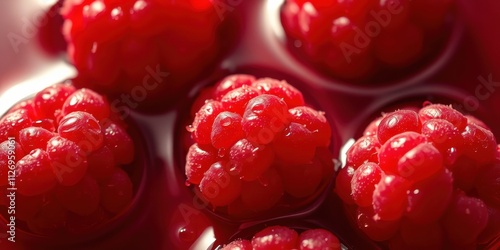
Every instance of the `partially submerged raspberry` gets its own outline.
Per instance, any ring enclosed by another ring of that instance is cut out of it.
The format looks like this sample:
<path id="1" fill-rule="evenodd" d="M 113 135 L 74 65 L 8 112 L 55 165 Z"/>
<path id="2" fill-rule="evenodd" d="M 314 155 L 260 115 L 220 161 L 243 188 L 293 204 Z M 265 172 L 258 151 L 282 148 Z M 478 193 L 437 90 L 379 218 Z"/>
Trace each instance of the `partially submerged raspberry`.
<path id="1" fill-rule="evenodd" d="M 332 250 L 338 250 L 342 249 L 339 239 L 332 233 L 324 229 L 311 229 L 303 231 L 299 234 L 293 229 L 283 226 L 270 226 L 256 233 L 251 240 L 242 239 L 236 240 L 224 246 L 221 250 L 261 250 L 284 249 L 315 250 L 325 249 Z"/>
<path id="2" fill-rule="evenodd" d="M 429 49 L 439 47 L 443 39 L 443 32 L 447 17 L 452 10 L 453 0 L 440 0 L 436 1 L 426 0 L 413 1 L 409 0 L 388 1 L 368 0 L 325 1 L 321 0 L 286 0 L 281 9 L 281 20 L 291 45 L 295 49 L 317 68 L 335 77 L 347 80 L 363 82 L 370 82 L 387 79 L 387 75 L 397 79 L 410 66 L 418 65 L 433 51 Z"/>
<path id="3" fill-rule="evenodd" d="M 43 234 L 75 232 L 83 228 L 87 230 L 110 219 L 116 214 L 122 211 L 131 203 L 133 195 L 133 185 L 128 174 L 120 168 L 133 162 L 134 156 L 134 145 L 130 137 L 119 121 L 110 115 L 110 108 L 106 98 L 88 89 L 76 89 L 68 84 L 56 84 L 41 91 L 31 99 L 22 102 L 10 110 L 0 121 L 1 130 L 0 135 L 0 187 L 4 193 L 11 187 L 17 188 L 16 196 L 16 214 L 19 219 L 26 223 L 32 232 Z M 2 209 L 9 207 L 8 203 L 2 205 Z"/>
<path id="4" fill-rule="evenodd" d="M 498 190 L 500 175 L 498 168 L 500 164 L 499 148 L 492 132 L 478 119 L 464 116 L 450 106 L 435 104 L 430 104 L 419 110 L 399 110 L 386 114 L 370 124 L 363 136 L 351 146 L 347 153 L 347 164 L 339 173 L 336 184 L 336 192 L 345 203 L 347 209 L 357 213 L 354 219 L 359 227 L 367 236 L 376 241 L 387 241 L 390 249 L 420 249 L 424 248 L 449 249 L 460 249 L 490 242 L 500 236 L 499 226 L 491 226 L 498 220 L 499 200 Z"/>
<path id="5" fill-rule="evenodd" d="M 268 78 L 257 79 L 249 75 L 231 75 L 222 80 L 206 94 L 199 98 L 207 98 L 201 107 L 197 107 L 193 122 L 188 128 L 194 141 L 187 153 L 185 171 L 188 182 L 198 187 L 202 198 L 219 210 L 227 212 L 232 217 L 243 218 L 265 213 L 282 206 L 286 209 L 295 208 L 293 203 L 310 200 L 318 195 L 331 180 L 333 173 L 332 157 L 327 148 L 330 144 L 332 131 L 323 113 L 306 106 L 301 93 L 286 82 Z M 202 101 L 197 100 L 194 105 L 200 105 Z"/>

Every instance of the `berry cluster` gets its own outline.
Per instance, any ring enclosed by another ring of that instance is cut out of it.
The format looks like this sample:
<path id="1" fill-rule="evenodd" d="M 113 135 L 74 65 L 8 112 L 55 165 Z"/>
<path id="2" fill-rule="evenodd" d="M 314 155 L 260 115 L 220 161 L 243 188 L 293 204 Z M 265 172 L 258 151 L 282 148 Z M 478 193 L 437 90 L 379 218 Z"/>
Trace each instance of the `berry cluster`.
<path id="1" fill-rule="evenodd" d="M 216 207 L 227 207 L 228 214 L 238 217 L 245 217 L 271 209 L 281 201 L 289 200 L 288 208 L 293 203 L 313 196 L 329 182 L 333 174 L 333 165 L 328 148 L 331 138 L 331 128 L 323 113 L 305 106 L 302 94 L 286 82 L 268 78 L 257 79 L 249 75 L 231 75 L 219 82 L 216 86 L 200 97 L 205 102 L 195 115 L 193 123 L 187 128 L 195 142 L 189 149 L 186 158 L 185 172 L 189 183 L 197 185 L 203 198 Z M 198 100 L 195 105 L 200 105 L 202 101 Z"/>
<path id="2" fill-rule="evenodd" d="M 441 29 L 450 10 L 453 0 L 421 0 L 417 1 L 405 0 L 344 0 L 327 1 L 323 0 L 287 0 L 283 6 L 281 12 L 282 23 L 287 34 L 304 55 L 316 66 L 336 77 L 349 80 L 365 80 L 379 72 L 391 71 L 393 75 L 402 69 L 416 63 L 428 53 L 428 48 L 435 48 L 441 39 L 442 33 Z M 296 41 L 301 42 L 298 46 Z"/>
<path id="3" fill-rule="evenodd" d="M 399 110 L 385 115 L 369 125 L 360 139 L 354 143 L 348 151 L 346 166 L 338 174 L 336 185 L 336 193 L 341 197 L 360 229 L 375 241 L 388 241 L 391 249 L 462 249 L 482 243 L 486 243 L 499 236 L 500 230 L 498 220 L 500 213 L 499 191 L 500 187 L 500 150 L 493 134 L 485 124 L 473 117 L 463 115 L 449 106 L 437 104 L 429 104 L 416 112 L 412 110 Z"/>
<path id="4" fill-rule="evenodd" d="M 224 246 L 221 250 L 256 250 L 277 249 L 290 250 L 294 249 L 303 250 L 321 250 L 325 249 L 332 250 L 338 250 L 342 249 L 338 238 L 329 231 L 322 229 L 309 229 L 299 234 L 294 230 L 290 228 L 282 226 L 271 226 L 262 230 L 255 234 L 251 241 L 243 239 L 236 240 Z"/>
<path id="5" fill-rule="evenodd" d="M 34 98 L 21 102 L 10 110 L 0 121 L 0 176 L 0 189 L 8 194 L 11 187 L 18 188 L 15 197 L 15 212 L 16 218 L 25 222 L 31 231 L 42 234 L 84 230 L 106 221 L 130 204 L 133 194 L 133 185 L 128 175 L 121 167 L 132 162 L 134 158 L 134 145 L 119 119 L 114 118 L 106 99 L 98 94 L 88 89 L 77 89 L 67 84 L 55 84 L 37 93 Z M 10 206 L 11 200 L 4 194 L 0 201 L 2 212 Z"/>
<path id="6" fill-rule="evenodd" d="M 214 60 L 218 53 L 217 30 L 221 21 L 210 0 L 184 1 L 142 0 L 66 0 L 62 12 L 65 21 L 63 31 L 68 44 L 68 56 L 79 72 L 78 78 L 88 87 L 112 94 L 126 93 L 134 95 L 134 90 L 142 105 L 150 103 L 154 105 L 156 100 L 174 99 L 179 96 L 178 92 L 185 89 L 187 84 L 207 68 Z"/>

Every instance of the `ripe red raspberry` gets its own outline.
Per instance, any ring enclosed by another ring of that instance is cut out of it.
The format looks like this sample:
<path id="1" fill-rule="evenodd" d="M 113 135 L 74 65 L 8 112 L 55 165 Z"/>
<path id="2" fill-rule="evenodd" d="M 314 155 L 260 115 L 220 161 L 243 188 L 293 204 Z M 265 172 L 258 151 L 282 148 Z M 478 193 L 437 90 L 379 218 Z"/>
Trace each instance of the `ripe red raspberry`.
<path id="1" fill-rule="evenodd" d="M 281 20 L 292 50 L 296 50 L 300 56 L 305 58 L 316 67 L 328 74 L 338 78 L 360 82 L 373 82 L 373 79 L 380 80 L 386 80 L 387 72 L 395 72 L 405 67 L 412 66 L 420 66 L 432 51 L 425 48 L 435 48 L 442 44 L 445 19 L 451 12 L 453 1 L 449 0 L 431 1 L 427 0 L 421 1 L 400 0 L 381 1 L 377 0 L 345 1 L 337 0 L 333 1 L 313 0 L 286 0 L 281 9 Z M 399 72 L 393 76 L 401 77 Z"/>
<path id="2" fill-rule="evenodd" d="M 180 91 L 185 91 L 190 83 L 207 71 L 219 53 L 220 45 L 219 29 L 221 21 L 211 1 L 207 0 L 191 1 L 135 0 L 116 1 L 112 0 L 66 0 L 61 11 L 64 19 L 63 33 L 67 42 L 69 59 L 79 71 L 78 84 L 110 94 L 120 95 L 124 105 L 130 105 L 134 108 L 138 105 L 141 109 L 157 107 L 156 100 L 178 100 Z"/>
<path id="3" fill-rule="evenodd" d="M 500 165 L 499 148 L 492 132 L 476 118 L 467 117 L 449 106 L 437 104 L 429 104 L 419 110 L 400 110 L 387 114 L 371 123 L 365 131 L 365 135 L 352 145 L 347 154 L 346 165 L 338 174 L 336 184 L 336 192 L 351 211 L 357 211 L 356 223 L 363 232 L 374 241 L 386 241 L 390 249 L 461 249 L 491 242 L 500 236 L 497 226 L 491 226 L 497 221 L 496 212 L 499 208 L 499 195 L 498 190 L 500 175 L 498 166 Z"/>
<path id="4" fill-rule="evenodd" d="M 10 186 L 17 188 L 16 200 L 18 204 L 15 217 L 25 222 L 31 232 L 44 234 L 74 231 L 78 228 L 85 228 L 83 221 L 88 220 L 91 225 L 103 224 L 110 218 L 124 210 L 131 202 L 133 194 L 133 185 L 128 174 L 121 169 L 122 165 L 131 163 L 134 157 L 134 145 L 129 135 L 112 113 L 106 98 L 89 89 L 76 89 L 68 84 L 56 84 L 41 91 L 32 98 L 17 105 L 0 119 L 0 164 L 0 188 L 4 194 Z"/>
<path id="5" fill-rule="evenodd" d="M 199 98 L 204 99 L 195 101 L 198 110 L 194 115 L 194 121 L 187 127 L 195 143 L 189 148 L 186 158 L 185 172 L 189 183 L 196 185 L 201 191 L 199 195 L 219 211 L 226 213 L 235 218 L 246 218 L 260 215 L 283 206 L 285 210 L 298 209 L 298 205 L 288 204 L 293 200 L 310 201 L 320 193 L 331 179 L 333 172 L 332 157 L 327 148 L 330 144 L 332 132 L 330 126 L 323 113 L 306 106 L 301 93 L 288 83 L 269 78 L 256 79 L 248 75 L 231 75 L 220 81 L 217 85 L 206 91 Z"/>
<path id="6" fill-rule="evenodd" d="M 312 250 L 321 249 L 338 250 L 342 249 L 339 239 L 332 233 L 324 229 L 311 229 L 303 231 L 299 234 L 293 229 L 283 226 L 270 226 L 256 233 L 251 240 L 240 239 L 232 242 L 224 246 L 221 250 L 261 250 L 284 249 Z"/>

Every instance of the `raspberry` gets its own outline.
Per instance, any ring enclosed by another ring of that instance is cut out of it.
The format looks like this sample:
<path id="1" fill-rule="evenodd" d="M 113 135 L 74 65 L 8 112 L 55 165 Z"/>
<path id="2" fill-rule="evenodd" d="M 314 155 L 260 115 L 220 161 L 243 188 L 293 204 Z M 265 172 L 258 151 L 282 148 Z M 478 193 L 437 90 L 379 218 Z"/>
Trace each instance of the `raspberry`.
<path id="1" fill-rule="evenodd" d="M 24 109 L 20 109 L 9 113 L 0 119 L 0 141 L 6 141 L 8 137 L 16 137 L 20 130 L 31 125 L 32 120 Z"/>
<path id="2" fill-rule="evenodd" d="M 200 182 L 199 187 L 203 195 L 210 200 L 211 203 L 215 206 L 226 206 L 237 198 L 241 191 L 241 181 L 234 176 L 232 176 L 227 172 L 223 166 L 228 163 L 222 162 L 216 162 L 210 166 L 208 170 L 204 174 L 204 176 Z"/>
<path id="3" fill-rule="evenodd" d="M 46 118 L 56 120 L 62 115 L 62 106 L 69 96 L 75 92 L 75 88 L 73 86 L 66 84 L 55 84 L 37 93 L 33 99 L 33 106 L 37 116 Z"/>
<path id="4" fill-rule="evenodd" d="M 218 83 L 217 84 L 213 94 L 217 97 L 217 100 L 219 100 L 229 92 L 234 89 L 237 89 L 244 86 L 250 86 L 256 79 L 254 76 L 250 75 L 245 75 L 241 74 L 239 75 L 234 75 L 225 77 L 225 78 Z"/>
<path id="5" fill-rule="evenodd" d="M 55 196 L 58 202 L 62 205 L 67 209 L 72 212 L 79 215 L 88 215 L 96 211 L 99 205 L 100 198 L 99 195 L 99 187 L 97 181 L 93 178 L 86 174 L 77 184 L 68 187 L 62 186 L 58 186 L 55 191 Z"/>
<path id="6" fill-rule="evenodd" d="M 311 131 L 307 129 L 304 125 L 292 122 L 286 129 L 276 135 L 273 146 L 277 157 L 284 163 L 291 164 L 295 163 L 298 164 L 305 164 L 309 162 L 313 159 L 316 149 L 316 143 L 310 139 L 314 137 Z"/>
<path id="7" fill-rule="evenodd" d="M 46 148 L 47 143 L 55 134 L 50 131 L 43 128 L 37 127 L 28 127 L 19 131 L 19 140 L 21 144 L 24 151 L 29 152 L 35 149 L 40 148 Z"/>
<path id="8" fill-rule="evenodd" d="M 75 1 L 66 1 L 61 11 L 64 20 L 63 33 L 67 42 L 69 59 L 79 71 L 78 80 L 83 80 L 84 87 L 90 87 L 111 94 L 125 94 L 134 106 L 151 107 L 159 100 L 178 100 L 180 91 L 186 91 L 188 85 L 207 71 L 207 67 L 214 63 L 221 47 L 217 41 L 221 39 L 218 34 L 221 23 L 215 8 L 209 0 L 176 2 L 152 0 L 101 1 L 95 0 Z"/>
<path id="9" fill-rule="evenodd" d="M 65 117 L 72 112 L 78 111 L 82 111 L 86 112 L 90 114 L 98 120 L 102 120 L 109 117 L 110 112 L 110 108 L 108 103 L 106 99 L 102 96 L 91 90 L 87 89 L 79 89 L 69 96 L 66 100 L 62 106 L 62 113 Z"/>
<path id="10" fill-rule="evenodd" d="M 355 168 L 359 167 L 367 161 L 371 162 L 378 163 L 379 159 L 378 158 L 378 153 L 381 146 L 378 140 L 376 135 L 368 135 L 361 138 L 357 141 L 348 149 L 347 154 L 347 162 L 348 166 Z"/>
<path id="11" fill-rule="evenodd" d="M 351 190 L 351 184 L 354 172 L 355 172 L 354 168 L 353 168 L 349 166 L 342 168 L 338 173 L 336 178 L 335 187 L 335 191 L 343 201 L 345 204 L 352 205 L 356 203 L 351 195 L 352 191 Z"/>
<path id="12" fill-rule="evenodd" d="M 127 207 L 132 201 L 134 187 L 128 174 L 121 169 L 122 165 L 131 163 L 134 159 L 134 143 L 124 128 L 125 122 L 118 120 L 118 116 L 111 112 L 106 98 L 89 89 L 78 89 L 64 82 L 47 87 L 35 95 L 32 99 L 26 100 L 14 106 L 0 121 L 1 132 L 0 149 L 0 186 L 4 194 L 14 182 L 18 192 L 16 196 L 16 218 L 33 233 L 44 234 L 65 234 L 69 232 L 84 232 L 104 224 Z M 9 204 L 2 200 L 1 208 L 8 208 Z M 16 169 L 10 169 L 14 164 Z"/>
<path id="13" fill-rule="evenodd" d="M 253 250 L 251 242 L 247 240 L 236 240 L 224 246 L 221 250 Z"/>
<path id="14" fill-rule="evenodd" d="M 298 236 L 297 232 L 292 229 L 286 227 L 280 226 L 271 226 L 260 231 L 256 233 L 252 239 L 252 245 L 254 249 L 259 249 L 264 250 L 269 249 L 279 249 L 277 248 L 286 249 L 293 249 L 298 243 Z"/>
<path id="15" fill-rule="evenodd" d="M 409 110 L 399 110 L 386 115 L 379 123 L 377 133 L 378 137 L 378 141 L 382 144 L 395 135 L 407 131 L 414 131 L 418 132 L 420 130 L 420 126 L 417 113 L 413 111 Z"/>
<path id="16" fill-rule="evenodd" d="M 237 172 L 234 174 L 241 174 L 242 180 L 249 181 L 253 181 L 259 178 L 266 170 L 270 168 L 274 160 L 274 154 L 273 150 L 269 147 L 264 145 L 260 146 L 256 146 L 246 139 L 241 139 L 232 146 L 229 153 L 229 157 L 230 161 L 233 165 L 229 165 L 230 169 L 226 169 L 230 172 Z"/>
<path id="17" fill-rule="evenodd" d="M 16 164 L 16 178 L 18 181 L 18 189 L 21 194 L 27 196 L 32 196 L 44 193 L 56 186 L 57 182 L 56 177 L 52 171 L 50 159 L 46 151 L 39 149 L 35 149 L 19 160 Z"/>
<path id="18" fill-rule="evenodd" d="M 488 211 L 486 205 L 480 200 L 476 198 L 467 196 L 461 193 L 455 193 L 450 203 L 450 206 L 444 216 L 443 227 L 446 233 L 447 237 L 453 245 L 463 245 L 473 243 L 476 241 L 477 237 L 486 226 L 488 222 Z"/>
<path id="19" fill-rule="evenodd" d="M 328 231 L 323 229 L 310 229 L 301 233 L 299 237 L 299 242 L 300 250 L 329 249 L 336 250 L 340 250 L 341 246 L 338 238 Z"/>
<path id="20" fill-rule="evenodd" d="M 102 130 L 97 119 L 96 119 L 90 114 L 86 112 L 76 111 L 68 114 L 61 119 L 57 130 L 61 137 L 65 138 L 74 142 L 79 143 L 83 141 L 87 141 L 91 142 L 89 147 L 87 150 L 87 154 L 94 151 L 102 146 L 103 140 Z"/>
<path id="21" fill-rule="evenodd" d="M 484 168 L 482 172 L 480 172 L 476 180 L 475 186 L 479 196 L 484 201 L 489 204 L 495 207 L 500 207 L 500 182 L 497 177 L 500 176 L 500 163 L 497 161 L 496 163 L 488 166 Z"/>
<path id="22" fill-rule="evenodd" d="M 17 142 L 13 141 L 5 141 L 1 143 L 0 144 L 0 166 L 7 166 L 15 164 L 15 160 L 14 157 L 17 159 L 24 157 L 25 153 L 22 148 Z M 4 186 L 8 184 L 9 179 L 8 178 L 9 173 L 8 175 L 9 168 L 7 167 L 0 167 L 0 186 Z M 11 156 L 13 155 L 8 153 L 13 151 L 14 156 Z"/>
<path id="23" fill-rule="evenodd" d="M 99 183 L 99 188 L 101 196 L 101 204 L 108 212 L 115 213 L 122 211 L 131 203 L 133 194 L 133 185 L 127 173 L 120 168 L 115 168 L 112 174 L 107 178 Z"/>
<path id="24" fill-rule="evenodd" d="M 193 184 L 199 184 L 201 181 L 205 172 L 208 170 L 212 163 L 216 161 L 216 152 L 214 148 L 208 147 L 205 148 L 201 147 L 197 144 L 193 144 L 189 149 L 187 156 L 185 170 L 186 175 L 189 182 Z"/>
<path id="25" fill-rule="evenodd" d="M 259 144 L 268 144 L 273 141 L 276 134 L 284 130 L 288 123 L 288 115 L 285 103 L 276 96 L 264 94 L 254 98 L 249 101 L 243 114 L 242 122 L 241 123 L 244 131 L 250 141 Z"/>
<path id="26" fill-rule="evenodd" d="M 257 79 L 250 75 L 230 75 L 218 82 L 215 86 L 205 89 L 194 103 L 200 109 L 195 112 L 192 124 L 186 127 L 194 142 L 187 151 L 185 170 L 187 181 L 197 186 L 199 195 L 219 211 L 240 219 L 263 215 L 277 207 L 286 206 L 289 211 L 300 206 L 287 206 L 288 200 L 302 199 L 310 201 L 322 191 L 334 173 L 331 154 L 328 149 L 331 141 L 332 131 L 324 113 L 305 106 L 303 96 L 297 89 L 285 82 L 269 78 Z"/>
<path id="27" fill-rule="evenodd" d="M 382 176 L 379 182 L 376 186 L 373 192 L 373 207 L 376 214 L 381 220 L 394 220 L 399 219 L 402 215 L 406 207 L 406 194 L 409 187 L 409 182 L 403 178 L 393 175 Z"/>
<path id="28" fill-rule="evenodd" d="M 284 193 L 283 184 L 278 172 L 274 168 L 270 168 L 259 177 L 259 179 L 251 182 L 244 183 L 241 190 L 241 199 L 246 208 L 250 209 L 251 211 L 258 212 L 268 210 L 275 206 L 282 197 Z"/>
<path id="29" fill-rule="evenodd" d="M 114 170 L 116 163 L 112 151 L 106 146 L 102 146 L 101 148 L 93 152 L 87 156 L 88 168 L 88 173 L 94 178 L 100 180 L 104 179 L 110 176 Z"/>
<path id="30" fill-rule="evenodd" d="M 369 237 L 373 240 L 378 241 L 383 241 L 387 240 L 391 238 L 398 232 L 400 221 L 398 220 L 382 220 L 375 216 L 376 215 L 371 206 L 365 207 L 358 207 L 356 217 L 356 221 L 359 228 Z"/>
<path id="31" fill-rule="evenodd" d="M 500 151 L 494 136 L 484 123 L 476 118 L 465 116 L 450 106 L 438 104 L 428 104 L 416 112 L 409 110 L 400 110 L 386 114 L 381 118 L 375 119 L 365 130 L 364 135 L 347 150 L 346 166 L 337 175 L 335 191 L 350 210 L 357 209 L 357 215 L 354 219 L 361 231 L 374 241 L 384 241 L 390 249 L 461 249 L 488 243 L 498 236 L 498 231 L 493 224 L 499 219 L 495 216 L 498 209 L 498 181 L 500 177 L 498 152 Z"/>
<path id="32" fill-rule="evenodd" d="M 66 186 L 72 186 L 79 182 L 84 176 L 87 170 L 88 165 L 87 162 L 87 158 L 85 152 L 75 143 L 59 136 L 57 136 L 50 139 L 47 144 L 47 151 L 51 160 L 53 171 L 60 184 Z"/>
<path id="33" fill-rule="evenodd" d="M 109 122 L 111 123 L 104 124 L 102 128 L 104 135 L 104 145 L 110 149 L 113 154 L 115 161 L 119 164 L 128 164 L 132 162 L 134 158 L 134 146 L 132 140 L 125 130 L 120 126 L 113 122 Z"/>
<path id="34" fill-rule="evenodd" d="M 66 50 L 67 45 L 63 35 L 61 32 L 63 23 L 63 18 L 59 13 L 64 1 L 62 0 L 57 0 L 46 12 L 43 18 L 46 20 L 46 24 L 39 27 L 37 37 L 38 42 L 46 53 L 52 56 L 56 56 L 60 54 Z"/>
<path id="35" fill-rule="evenodd" d="M 220 112 L 222 112 L 223 108 L 222 104 L 217 101 L 207 101 L 200 109 L 197 113 L 192 124 L 188 129 L 189 131 L 193 133 L 193 136 L 197 143 L 202 145 L 211 144 L 211 133 L 213 124 L 216 118 Z"/>
<path id="36" fill-rule="evenodd" d="M 243 138 L 245 134 L 242 128 L 241 121 L 241 116 L 237 114 L 225 111 L 219 114 L 214 121 L 212 128 L 211 136 L 211 140 L 214 147 L 218 149 L 224 148 L 226 149 L 230 147 L 237 141 Z"/>
<path id="37" fill-rule="evenodd" d="M 343 79 L 366 83 L 387 78 L 384 73 L 395 72 L 399 69 L 413 65 L 421 65 L 433 51 L 425 49 L 442 47 L 443 37 L 440 33 L 445 30 L 445 18 L 451 11 L 453 1 L 420 1 L 416 3 L 406 0 L 377 1 L 373 0 L 350 1 L 318 1 L 288 0 L 283 5 L 281 9 L 281 20 L 291 48 L 299 57 L 307 60 L 315 67 L 332 76 Z M 431 17 L 426 15 L 432 9 Z"/>
<path id="38" fill-rule="evenodd" d="M 283 226 L 269 226 L 256 233 L 251 240 L 241 239 L 235 240 L 221 248 L 224 250 L 248 250 L 252 249 L 256 250 L 277 249 L 298 249 L 302 250 L 325 249 L 338 250 L 342 249 L 341 244 L 338 238 L 330 232 L 324 229 L 319 228 L 315 229 L 309 229 L 304 231 L 299 234 L 293 229 Z"/>
<path id="39" fill-rule="evenodd" d="M 86 232 L 98 226 L 104 222 L 110 219 L 102 207 L 98 207 L 95 211 L 88 215 L 84 215 L 70 214 L 68 215 L 67 222 L 66 226 L 70 232 L 75 233 L 81 233 Z"/>
<path id="40" fill-rule="evenodd" d="M 281 173 L 283 185 L 285 192 L 289 194 L 294 197 L 301 198 L 307 197 L 313 194 L 318 187 L 321 183 L 323 171 L 323 165 L 317 158 L 311 163 L 296 165 L 287 166 L 287 167 L 280 166 L 279 169 Z"/>
<path id="41" fill-rule="evenodd" d="M 443 215 L 450 201 L 453 189 L 453 180 L 451 172 L 446 169 L 444 169 L 435 175 L 425 180 L 416 183 L 413 187 L 408 190 L 408 205 L 406 211 L 406 217 L 415 223 L 428 224 L 435 222 Z M 435 188 L 439 186 L 439 190 Z"/>
<path id="42" fill-rule="evenodd" d="M 375 189 L 375 185 L 380 182 L 381 176 L 381 171 L 379 166 L 376 163 L 368 162 L 356 169 L 352 177 L 351 182 L 352 197 L 358 206 L 363 207 L 368 206 L 372 204 L 372 195 Z"/>
<path id="43" fill-rule="evenodd" d="M 303 124 L 305 128 L 313 133 L 317 139 L 319 145 L 324 146 L 329 146 L 330 142 L 329 138 L 331 138 L 331 129 L 327 121 L 324 116 L 324 113 L 320 112 L 308 107 L 304 106 L 298 106 L 289 110 L 290 116 L 290 121 L 299 124 Z"/>

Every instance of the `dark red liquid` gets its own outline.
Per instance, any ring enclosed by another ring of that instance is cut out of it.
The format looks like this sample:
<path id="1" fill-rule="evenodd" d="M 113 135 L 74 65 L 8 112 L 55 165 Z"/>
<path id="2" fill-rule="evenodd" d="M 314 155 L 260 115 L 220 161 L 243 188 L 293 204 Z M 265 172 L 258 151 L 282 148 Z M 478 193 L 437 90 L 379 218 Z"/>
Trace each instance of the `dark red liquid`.
<path id="1" fill-rule="evenodd" d="M 240 237 L 248 238 L 265 225 L 280 224 L 299 229 L 322 227 L 333 231 L 349 249 L 377 249 L 376 245 L 366 240 L 351 224 L 344 213 L 342 203 L 329 187 L 316 206 L 262 223 L 247 222 L 243 223 L 231 222 L 215 215 L 196 198 L 191 188 L 186 186 L 183 167 L 185 150 L 184 145 L 185 126 L 190 123 L 190 106 L 202 87 L 211 85 L 226 75 L 236 73 L 252 74 L 258 77 L 270 77 L 285 80 L 303 92 L 306 102 L 317 109 L 324 111 L 334 130 L 333 142 L 331 148 L 333 154 L 338 156 L 342 146 L 352 138 L 357 138 L 366 125 L 382 112 L 405 106 L 419 106 L 425 101 L 449 104 L 484 121 L 500 140 L 500 85 L 500 71 L 499 34 L 489 35 L 500 23 L 496 14 L 496 20 L 483 12 L 466 11 L 464 1 L 457 1 L 458 9 L 454 16 L 454 24 L 450 26 L 450 39 L 444 49 L 428 65 L 415 69 L 405 80 L 379 85 L 350 84 L 326 77 L 301 61 L 289 51 L 279 20 L 279 5 L 270 1 L 231 1 L 240 3 L 223 13 L 223 17 L 237 30 L 234 44 L 226 45 L 230 49 L 215 70 L 195 86 L 188 97 L 176 105 L 175 109 L 161 114 L 140 115 L 135 113 L 132 117 L 140 127 L 146 144 L 138 150 L 145 150 L 148 163 L 146 167 L 144 185 L 133 211 L 122 219 L 116 227 L 100 232 L 91 241 L 60 246 L 58 237 L 48 240 L 63 248 L 111 249 L 211 249 Z M 479 10 L 500 9 L 500 4 L 493 0 L 474 6 Z M 15 247 L 32 246 L 33 243 L 15 242 Z M 1 239 L 0 247 L 7 241 Z"/>

